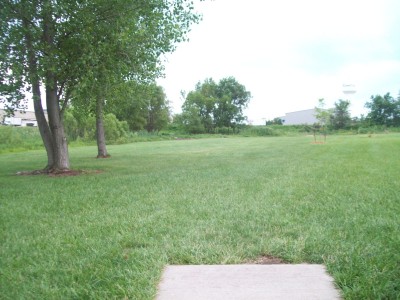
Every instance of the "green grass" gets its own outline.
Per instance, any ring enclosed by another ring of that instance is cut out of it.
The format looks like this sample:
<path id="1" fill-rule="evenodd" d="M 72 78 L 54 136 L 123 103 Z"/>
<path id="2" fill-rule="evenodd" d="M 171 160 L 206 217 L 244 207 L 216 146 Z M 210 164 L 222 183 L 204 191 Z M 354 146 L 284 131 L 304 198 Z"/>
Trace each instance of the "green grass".
<path id="1" fill-rule="evenodd" d="M 369 138 L 365 135 L 328 137 L 327 144 L 312 144 L 313 137 L 237 138 L 166 141 L 108 146 L 112 159 L 96 160 L 96 147 L 70 148 L 72 168 L 88 170 L 103 170 L 100 174 L 91 173 L 74 177 L 14 176 L 17 171 L 42 168 L 46 161 L 44 151 L 35 151 L 0 154 L 0 299 L 153 299 L 163 267 L 167 264 L 229 264 L 240 263 L 265 255 L 277 256 L 290 263 L 324 263 L 346 299 L 400 299 L 400 183 L 400 134 L 382 134 Z"/>

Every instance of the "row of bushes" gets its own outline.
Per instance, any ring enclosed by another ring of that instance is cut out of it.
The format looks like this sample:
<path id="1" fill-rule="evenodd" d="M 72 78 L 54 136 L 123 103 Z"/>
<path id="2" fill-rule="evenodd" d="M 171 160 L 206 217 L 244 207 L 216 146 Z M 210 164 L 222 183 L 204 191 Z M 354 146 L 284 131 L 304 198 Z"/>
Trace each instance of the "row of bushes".
<path id="1" fill-rule="evenodd" d="M 129 131 L 125 122 L 118 121 L 114 115 L 110 114 L 105 116 L 105 127 L 107 144 L 116 144 L 138 142 L 161 140 L 213 137 L 225 136 L 233 134 L 246 137 L 267 136 L 294 136 L 302 134 L 313 134 L 311 127 L 298 125 L 288 126 L 277 125 L 263 126 L 246 126 L 234 131 L 230 128 L 222 128 L 213 134 L 207 134 L 191 135 L 180 132 L 172 124 L 167 130 L 155 133 L 148 133 L 147 131 L 131 132 Z M 37 127 L 24 127 L 0 126 L 0 153 L 38 149 L 43 149 L 43 144 Z M 65 119 L 65 123 L 68 142 L 73 145 L 91 145 L 95 144 L 95 118 L 86 118 L 86 126 L 78 126 L 78 122 L 67 115 Z M 370 134 L 392 132 L 400 132 L 400 127 L 370 126 L 372 127 L 361 127 L 351 130 L 328 131 L 328 134 Z"/>
<path id="2" fill-rule="evenodd" d="M 0 126 L 0 153 L 14 151 L 21 151 L 28 150 L 39 149 L 43 147 L 43 145 L 38 128 L 34 127 L 24 127 L 4 126 Z"/>
<path id="3" fill-rule="evenodd" d="M 82 141 L 87 142 L 92 141 L 96 139 L 96 120 L 94 116 L 89 116 L 80 120 L 75 118 L 73 114 L 67 111 L 64 117 L 64 124 L 67 137 L 68 141 Z M 127 138 L 129 134 L 129 127 L 127 121 L 119 121 L 114 114 L 109 113 L 104 116 L 104 122 L 105 134 L 106 140 L 113 143 L 118 142 L 124 142 Z"/>
<path id="4" fill-rule="evenodd" d="M 25 127 L 3 126 L 0 125 L 0 153 L 25 151 L 26 150 L 30 150 L 43 149 L 43 144 L 38 127 Z M 169 132 L 149 133 L 146 131 L 132 132 L 128 131 L 111 117 L 105 118 L 107 120 L 105 131 L 106 129 L 106 140 L 107 144 L 117 144 L 163 140 L 169 140 L 178 138 L 175 133 Z M 92 128 L 82 128 L 78 129 L 69 127 L 66 128 L 67 140 L 70 145 L 75 146 L 96 145 L 95 132 L 95 122 Z M 179 135 L 179 138 L 188 138 L 190 135 Z M 76 134 L 79 129 L 80 133 Z"/>
<path id="5" fill-rule="evenodd" d="M 370 134 L 392 132 L 400 132 L 400 127 L 394 127 L 378 126 L 378 125 L 367 127 L 361 127 L 344 130 L 323 129 L 315 129 L 311 126 L 303 125 L 289 125 L 285 126 L 279 125 L 270 125 L 268 126 L 248 126 L 242 129 L 239 134 L 243 136 L 293 136 L 301 134 L 313 134 L 314 132 L 319 133 L 323 131 L 328 134 Z"/>
<path id="6" fill-rule="evenodd" d="M 294 125 L 290 126 L 274 125 L 271 125 L 267 126 L 247 126 L 242 129 L 239 134 L 243 136 L 293 136 L 308 132 L 305 126 L 300 126 Z"/>

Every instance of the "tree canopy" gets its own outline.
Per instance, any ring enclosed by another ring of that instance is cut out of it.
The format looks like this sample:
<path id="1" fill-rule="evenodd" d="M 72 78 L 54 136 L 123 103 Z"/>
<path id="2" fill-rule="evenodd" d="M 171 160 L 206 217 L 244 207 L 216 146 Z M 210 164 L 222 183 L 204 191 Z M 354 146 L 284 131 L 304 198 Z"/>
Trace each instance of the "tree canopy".
<path id="1" fill-rule="evenodd" d="M 318 125 L 324 128 L 329 125 L 330 125 L 331 118 L 333 111 L 334 110 L 325 108 L 326 104 L 325 105 L 325 100 L 322 98 L 318 100 L 318 106 L 314 108 L 316 112 L 315 117 L 316 117 L 318 121 Z"/>
<path id="2" fill-rule="evenodd" d="M 343 129 L 347 128 L 350 124 L 351 122 L 351 118 L 349 110 L 350 102 L 346 100 L 339 99 L 336 103 L 335 101 L 335 106 L 332 113 L 331 120 L 331 124 L 334 129 Z"/>
<path id="3" fill-rule="evenodd" d="M 366 118 L 372 123 L 377 125 L 394 126 L 400 126 L 400 95 L 398 99 L 395 99 L 388 93 L 383 96 L 379 95 L 371 96 L 371 101 L 366 103 L 364 106 L 370 110 Z"/>
<path id="4" fill-rule="evenodd" d="M 106 110 L 115 114 L 118 118 L 118 119 L 126 121 L 129 125 L 130 130 L 137 131 L 145 129 L 149 132 L 159 131 L 164 128 L 168 124 L 170 116 L 170 107 L 164 91 L 162 87 L 158 86 L 154 83 L 148 84 L 140 84 L 136 82 L 130 81 L 119 86 L 116 94 L 120 95 L 111 103 L 107 102 Z"/>
<path id="5" fill-rule="evenodd" d="M 243 115 L 243 111 L 247 106 L 251 98 L 250 92 L 246 90 L 245 86 L 241 84 L 233 77 L 222 78 L 217 84 L 212 78 L 205 79 L 203 83 L 199 82 L 196 86 L 194 91 L 189 92 L 182 107 L 182 121 L 188 130 L 194 133 L 203 131 L 208 132 L 212 132 L 217 128 L 227 127 L 228 128 L 234 128 L 242 123 L 247 118 Z"/>

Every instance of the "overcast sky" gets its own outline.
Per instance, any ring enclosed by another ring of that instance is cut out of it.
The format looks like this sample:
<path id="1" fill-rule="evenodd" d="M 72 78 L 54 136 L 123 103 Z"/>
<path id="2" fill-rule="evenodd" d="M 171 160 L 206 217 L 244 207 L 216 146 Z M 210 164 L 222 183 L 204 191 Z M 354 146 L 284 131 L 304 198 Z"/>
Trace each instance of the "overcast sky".
<path id="1" fill-rule="evenodd" d="M 207 0 L 196 4 L 196 8 L 203 16 L 203 20 L 198 24 L 193 26 L 189 36 L 190 42 L 179 44 L 176 51 L 166 56 L 165 71 L 166 78 L 158 80 L 159 85 L 163 86 L 175 113 L 180 113 L 183 100 L 180 96 L 181 89 L 188 92 L 194 89 L 196 83 L 210 77 L 217 81 L 224 77 L 233 76 L 251 92 L 252 96 L 246 115 L 253 124 L 260 124 L 269 119 L 282 116 L 288 112 L 312 108 L 316 106 L 319 98 L 325 98 L 327 106 L 331 107 L 339 99 L 347 99 L 351 101 L 351 114 L 356 117 L 365 112 L 364 105 L 371 95 L 390 93 L 397 98 L 400 90 L 400 0 L 337 0 L 333 1 L 311 0 Z M 343 84 L 355 84 L 356 93 L 352 95 L 343 95 Z"/>

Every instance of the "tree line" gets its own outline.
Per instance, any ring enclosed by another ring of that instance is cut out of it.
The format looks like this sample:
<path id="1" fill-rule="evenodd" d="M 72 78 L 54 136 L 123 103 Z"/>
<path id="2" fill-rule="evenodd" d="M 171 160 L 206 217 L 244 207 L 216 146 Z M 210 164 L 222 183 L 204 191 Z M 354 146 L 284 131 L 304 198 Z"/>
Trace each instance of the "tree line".
<path id="1" fill-rule="evenodd" d="M 325 103 L 324 99 L 319 99 L 318 106 L 315 107 L 316 114 L 315 115 L 318 121 L 314 126 L 326 127 L 327 129 L 334 130 L 349 129 L 356 126 L 363 126 L 367 127 L 371 126 L 400 127 L 400 93 L 396 100 L 389 92 L 384 95 L 372 95 L 369 101 L 365 102 L 365 106 L 369 111 L 367 115 L 363 115 L 356 117 L 351 117 L 349 109 L 351 104 L 349 100 L 340 99 L 334 103 L 334 107 L 329 109 L 325 108 Z M 275 119 L 266 121 L 265 125 L 284 125 L 284 120 L 279 118 L 273 118 Z"/>
<path id="2" fill-rule="evenodd" d="M 133 82 L 124 83 L 122 87 L 116 88 L 112 103 L 105 102 L 103 108 L 105 115 L 105 136 L 107 140 L 114 141 L 129 132 L 145 130 L 150 133 L 159 131 L 168 127 L 176 128 L 181 132 L 192 134 L 205 133 L 235 133 L 247 118 L 243 114 L 243 109 L 247 106 L 251 96 L 249 91 L 233 77 L 225 77 L 217 83 L 210 77 L 196 84 L 195 89 L 186 95 L 182 93 L 185 99 L 182 109 L 182 113 L 172 116 L 167 98 L 162 87 L 152 84 L 140 84 Z M 66 110 L 65 121 L 67 134 L 70 140 L 80 138 L 86 140 L 96 140 L 96 115 L 90 106 L 79 107 L 71 106 Z M 112 131 L 110 128 L 120 128 Z"/>
<path id="3" fill-rule="evenodd" d="M 317 113 L 316 116 L 321 126 L 326 126 L 330 129 L 338 130 L 343 129 L 348 129 L 356 125 L 360 126 L 361 125 L 367 127 L 375 125 L 387 127 L 400 127 L 400 94 L 396 100 L 389 92 L 384 95 L 375 95 L 371 96 L 370 101 L 365 102 L 365 106 L 369 111 L 366 116 L 362 115 L 358 117 L 351 118 L 349 110 L 350 105 L 350 101 L 346 100 L 340 99 L 334 103 L 334 108 L 330 109 L 324 109 L 324 100 L 320 98 L 319 105 L 316 109 Z"/>
<path id="4" fill-rule="evenodd" d="M 154 84 L 138 84 L 134 82 L 129 82 L 131 90 L 131 94 L 126 94 L 120 99 L 114 99 L 110 102 L 106 101 L 103 106 L 104 114 L 103 118 L 104 136 L 107 141 L 114 142 L 125 137 L 129 132 L 133 132 L 145 130 L 150 133 L 157 132 L 165 128 L 170 122 L 170 107 L 163 88 Z M 74 141 L 78 139 L 89 141 L 96 140 L 97 136 L 96 127 L 96 114 L 91 111 L 90 107 L 79 107 L 71 106 L 65 111 L 64 122 L 67 136 L 69 141 Z"/>

